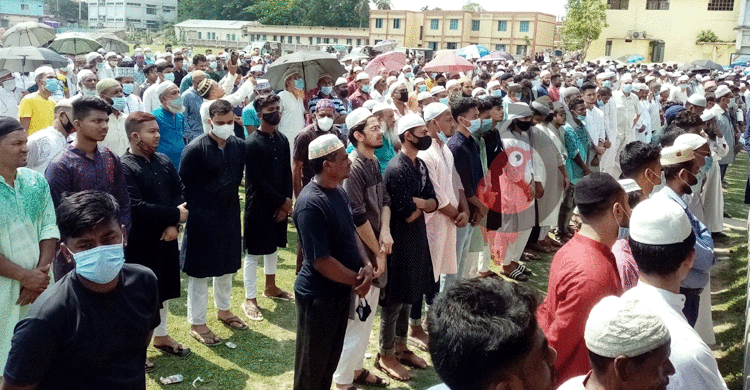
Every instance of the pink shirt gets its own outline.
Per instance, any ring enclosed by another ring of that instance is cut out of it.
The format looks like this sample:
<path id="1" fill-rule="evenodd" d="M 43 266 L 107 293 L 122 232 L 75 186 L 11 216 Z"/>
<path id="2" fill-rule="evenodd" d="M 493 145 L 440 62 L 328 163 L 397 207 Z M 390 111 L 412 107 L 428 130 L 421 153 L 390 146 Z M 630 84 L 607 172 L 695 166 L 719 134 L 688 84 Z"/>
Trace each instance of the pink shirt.
<path id="1" fill-rule="evenodd" d="M 612 252 L 615 257 L 618 271 L 622 284 L 623 291 L 626 291 L 633 287 L 637 284 L 639 277 L 639 270 L 637 264 L 634 259 L 627 239 L 623 238 L 616 241 L 612 248 Z"/>

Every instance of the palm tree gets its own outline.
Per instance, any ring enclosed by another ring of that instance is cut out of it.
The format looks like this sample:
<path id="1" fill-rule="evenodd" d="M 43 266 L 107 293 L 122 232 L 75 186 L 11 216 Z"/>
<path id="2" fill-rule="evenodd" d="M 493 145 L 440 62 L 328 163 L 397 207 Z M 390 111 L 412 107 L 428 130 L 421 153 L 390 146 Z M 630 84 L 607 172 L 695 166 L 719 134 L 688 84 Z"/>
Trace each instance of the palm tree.
<path id="1" fill-rule="evenodd" d="M 369 0 L 358 0 L 355 9 L 359 16 L 359 22 L 360 20 L 359 26 L 361 29 L 362 25 L 362 20 L 366 15 L 369 19 L 369 15 L 370 7 Z"/>
<path id="2" fill-rule="evenodd" d="M 392 4 L 390 0 L 374 0 L 375 5 L 378 10 L 391 10 L 392 8 Z"/>

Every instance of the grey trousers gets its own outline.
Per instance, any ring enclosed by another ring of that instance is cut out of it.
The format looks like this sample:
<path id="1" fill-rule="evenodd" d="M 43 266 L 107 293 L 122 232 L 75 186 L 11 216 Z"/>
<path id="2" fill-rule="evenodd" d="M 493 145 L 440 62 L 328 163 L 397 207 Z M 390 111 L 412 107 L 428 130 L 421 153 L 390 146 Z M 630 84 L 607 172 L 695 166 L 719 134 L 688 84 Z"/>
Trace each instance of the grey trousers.
<path id="1" fill-rule="evenodd" d="M 395 354 L 395 343 L 406 344 L 408 335 L 409 317 L 411 308 L 411 304 L 394 303 L 386 306 L 382 306 L 381 315 L 381 325 L 379 343 L 380 344 L 379 353 L 384 356 L 391 356 Z"/>

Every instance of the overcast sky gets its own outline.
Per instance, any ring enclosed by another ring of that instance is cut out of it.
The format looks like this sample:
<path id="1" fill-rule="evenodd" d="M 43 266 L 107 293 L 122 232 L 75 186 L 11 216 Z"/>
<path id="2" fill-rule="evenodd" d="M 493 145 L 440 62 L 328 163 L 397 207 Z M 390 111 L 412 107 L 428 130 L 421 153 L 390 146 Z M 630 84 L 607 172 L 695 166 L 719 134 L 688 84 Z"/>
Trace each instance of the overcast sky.
<path id="1" fill-rule="evenodd" d="M 474 0 L 488 11 L 531 11 L 548 13 L 559 16 L 564 14 L 564 6 L 567 0 L 524 0 L 520 1 L 510 0 Z M 465 0 L 391 0 L 394 9 L 399 10 L 403 9 L 418 11 L 427 4 L 430 8 L 437 7 L 447 10 L 455 10 L 460 9 L 463 4 L 465 4 Z"/>

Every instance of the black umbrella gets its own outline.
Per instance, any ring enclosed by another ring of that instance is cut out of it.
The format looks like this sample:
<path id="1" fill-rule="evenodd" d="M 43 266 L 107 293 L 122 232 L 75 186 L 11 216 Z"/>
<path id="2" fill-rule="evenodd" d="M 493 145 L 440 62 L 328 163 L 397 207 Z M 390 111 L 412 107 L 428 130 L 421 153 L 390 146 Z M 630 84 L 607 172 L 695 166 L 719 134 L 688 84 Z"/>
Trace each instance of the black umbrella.
<path id="1" fill-rule="evenodd" d="M 710 60 L 697 60 L 690 63 L 693 65 L 697 67 L 702 68 L 720 71 L 724 71 L 724 67 Z"/>

